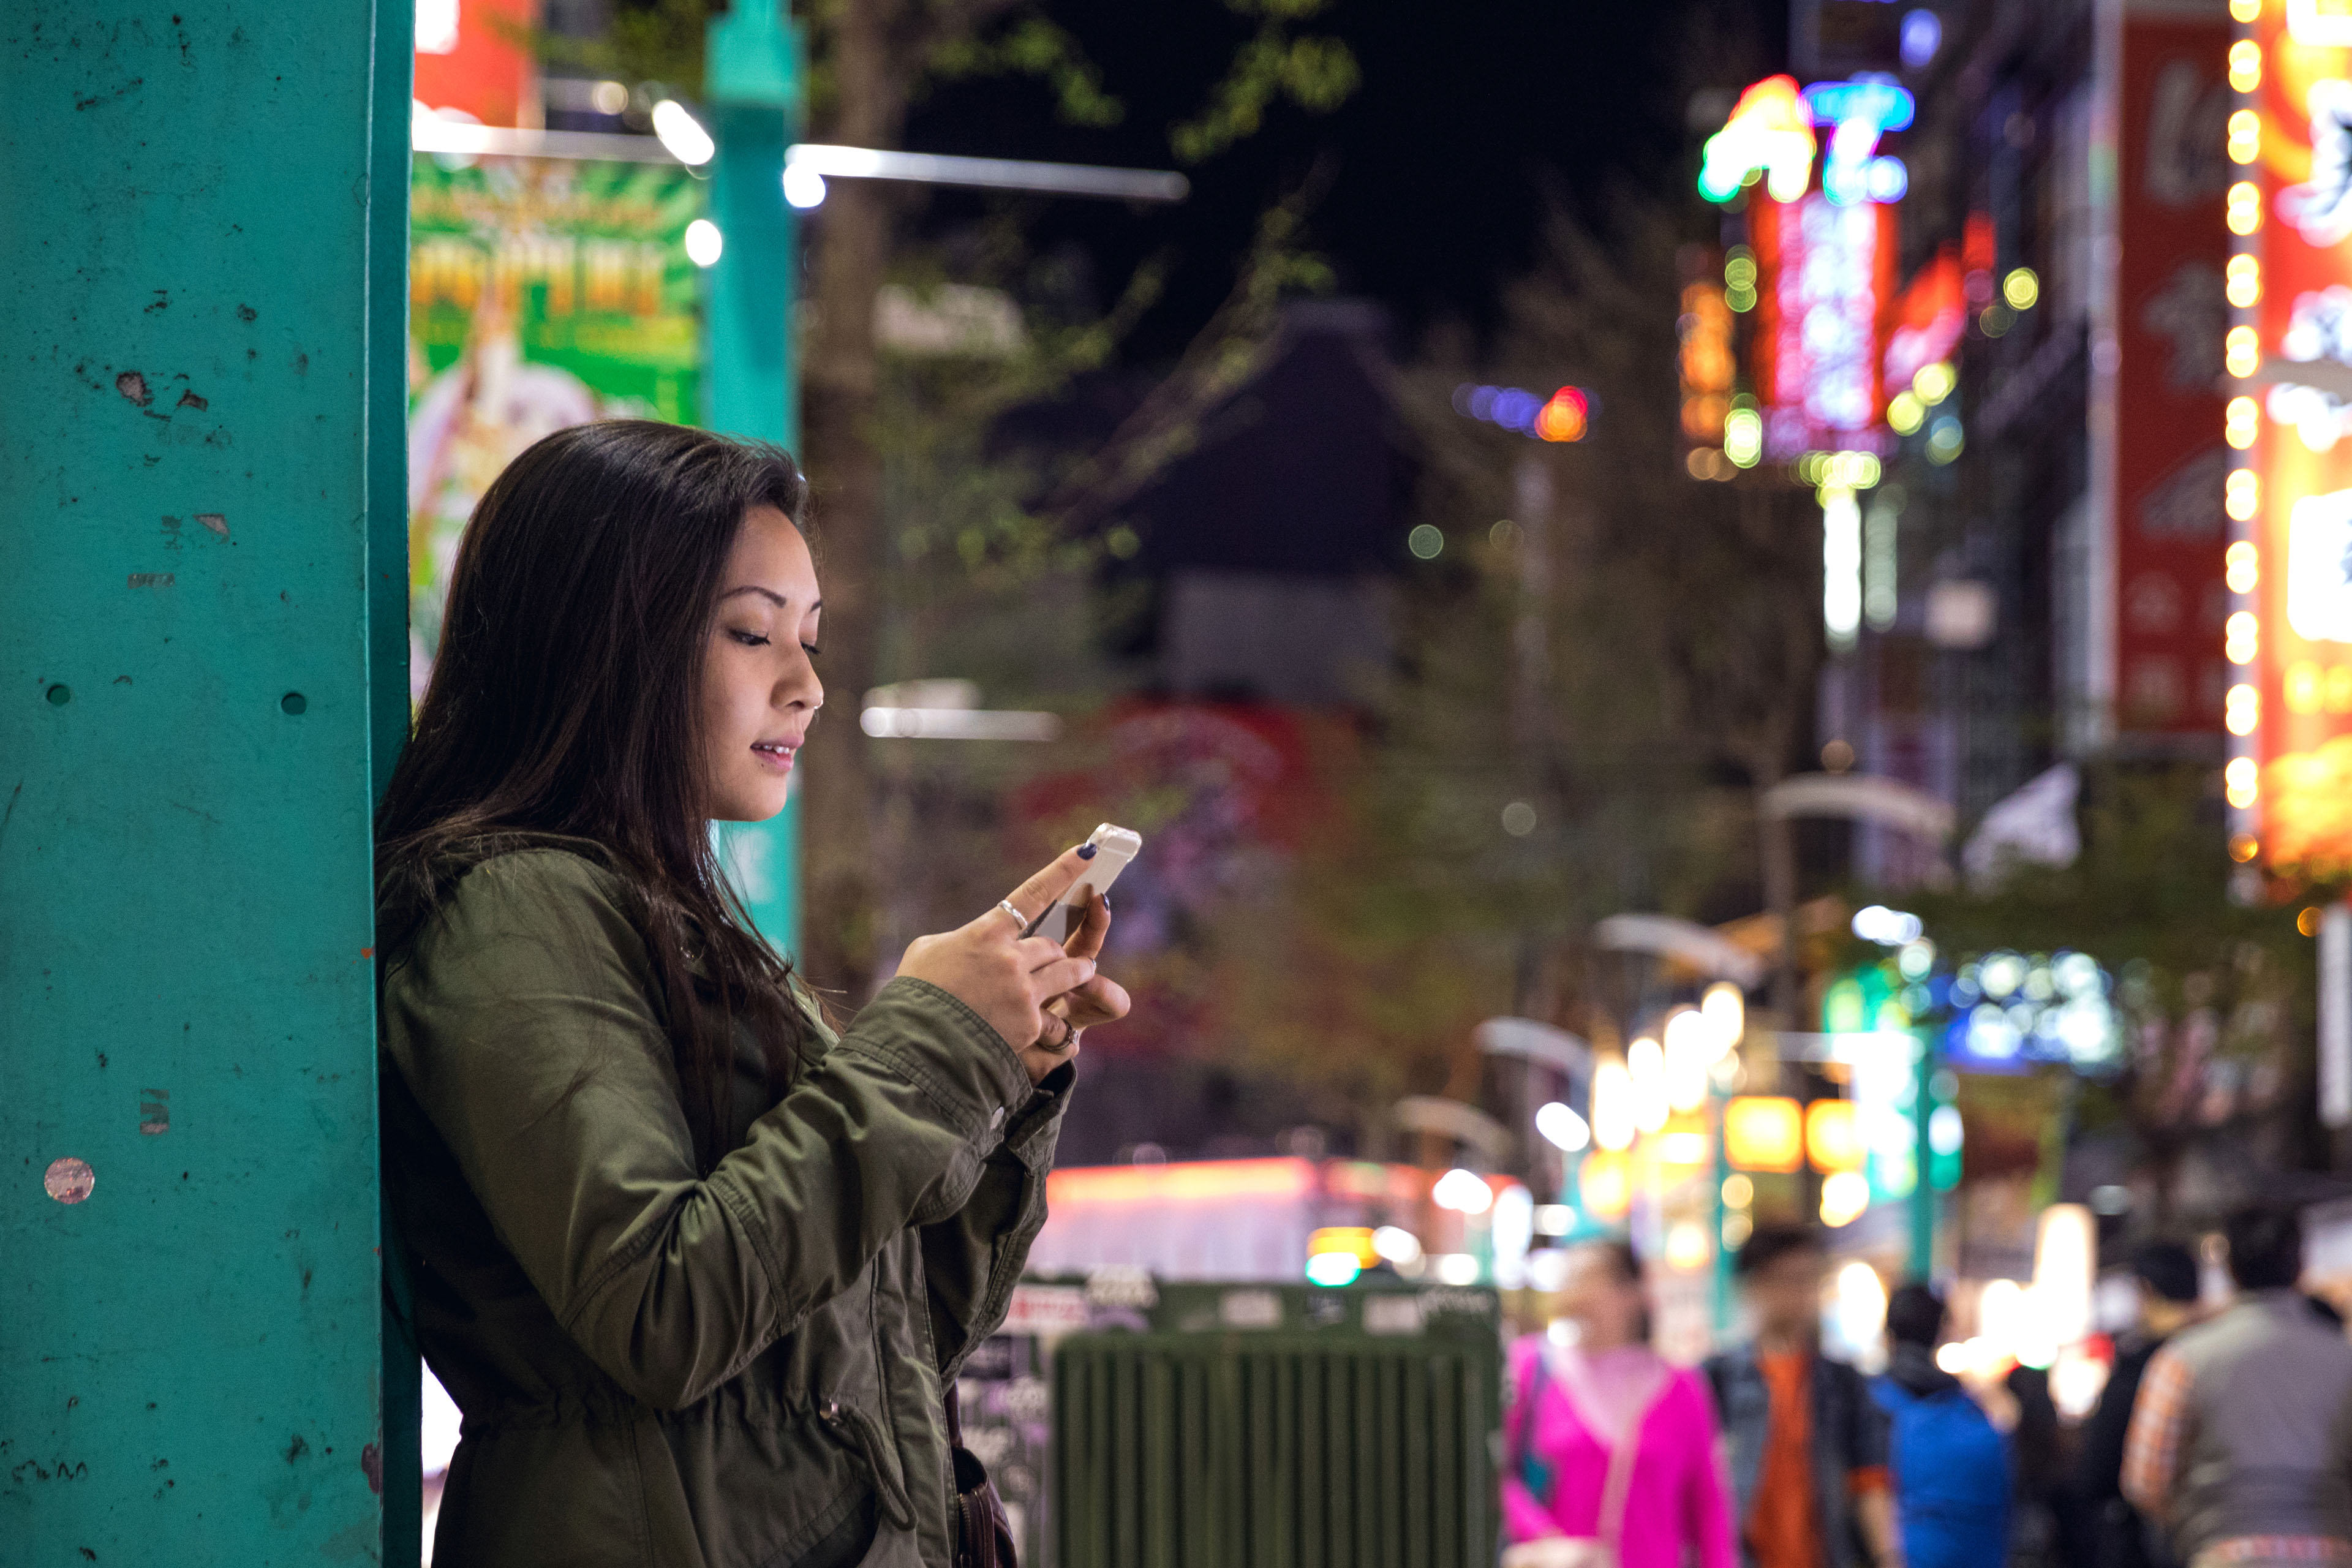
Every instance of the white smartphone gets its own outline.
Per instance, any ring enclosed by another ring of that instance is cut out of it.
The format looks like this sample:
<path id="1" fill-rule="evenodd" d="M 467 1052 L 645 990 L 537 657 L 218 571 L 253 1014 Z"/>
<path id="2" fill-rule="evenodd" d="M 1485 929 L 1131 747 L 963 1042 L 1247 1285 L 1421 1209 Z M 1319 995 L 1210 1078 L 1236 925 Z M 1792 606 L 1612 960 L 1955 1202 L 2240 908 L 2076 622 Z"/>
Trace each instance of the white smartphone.
<path id="1" fill-rule="evenodd" d="M 1108 824 L 1100 824 L 1087 841 L 1096 851 L 1078 879 L 1057 901 L 1040 916 L 1024 934 L 1064 942 L 1079 928 L 1097 891 L 1106 892 L 1140 847 L 1141 837 L 1134 831 Z"/>

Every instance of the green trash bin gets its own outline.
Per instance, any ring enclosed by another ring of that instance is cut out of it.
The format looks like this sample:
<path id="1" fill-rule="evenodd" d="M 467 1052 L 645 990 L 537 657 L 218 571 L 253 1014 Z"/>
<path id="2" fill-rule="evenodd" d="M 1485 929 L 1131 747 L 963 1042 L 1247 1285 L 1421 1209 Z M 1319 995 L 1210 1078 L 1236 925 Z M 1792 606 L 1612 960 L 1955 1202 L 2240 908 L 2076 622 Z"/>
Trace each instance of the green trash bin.
<path id="1" fill-rule="evenodd" d="M 1156 1301 L 1061 1339 L 1053 1354 L 1052 1512 L 1055 1568 L 1490 1568 L 1498 1544 L 1497 1458 L 1502 1355 L 1493 1292 L 1397 1283 L 1335 1289 L 1264 1284 L 1160 1284 Z"/>

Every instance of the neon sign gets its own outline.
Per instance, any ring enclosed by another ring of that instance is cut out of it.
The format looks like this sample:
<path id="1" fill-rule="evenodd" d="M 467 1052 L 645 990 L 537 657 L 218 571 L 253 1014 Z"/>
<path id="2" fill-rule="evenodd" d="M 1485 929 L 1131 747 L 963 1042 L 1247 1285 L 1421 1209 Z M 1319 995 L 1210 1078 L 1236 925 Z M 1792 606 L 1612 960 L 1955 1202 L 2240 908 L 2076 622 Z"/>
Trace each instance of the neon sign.
<path id="1" fill-rule="evenodd" d="M 1880 439 L 1879 302 L 1890 293 L 1895 246 L 1893 208 L 1874 204 L 1843 207 L 1816 192 L 1795 203 L 1759 202 L 1751 216 L 1754 241 L 1765 278 L 1758 337 L 1759 388 L 1765 405 L 1765 454 L 1778 460 L 1821 449 L 1874 450 Z"/>
<path id="2" fill-rule="evenodd" d="M 1741 95 L 1724 128 L 1706 142 L 1697 188 L 1708 200 L 1727 204 L 1761 176 L 1767 194 L 1779 202 L 1794 202 L 1811 186 L 1812 162 L 1821 146 L 1814 127 L 1830 127 L 1829 147 L 1822 166 L 1822 191 L 1837 205 L 1898 201 L 1907 189 L 1907 173 L 1900 159 L 1876 152 L 1882 135 L 1911 126 L 1916 104 L 1910 92 L 1888 78 L 1867 74 L 1846 81 L 1817 83 L 1799 90 L 1794 78 L 1781 74 L 1753 84 Z"/>
<path id="3" fill-rule="evenodd" d="M 1801 100 L 1794 77 L 1780 75 L 1760 80 L 1744 90 L 1725 126 L 1706 142 L 1697 187 L 1707 200 L 1727 204 L 1760 174 L 1768 193 L 1778 201 L 1794 201 L 1809 187 L 1817 144 L 1811 115 Z"/>
<path id="4" fill-rule="evenodd" d="M 1823 163 L 1822 187 L 1832 203 L 1840 205 L 1899 200 L 1907 188 L 1907 172 L 1899 158 L 1876 153 L 1877 143 L 1885 132 L 1905 130 L 1913 123 L 1916 104 L 1910 92 L 1890 79 L 1866 75 L 1848 81 L 1815 84 L 1805 89 L 1802 97 L 1815 124 L 1832 126 L 1828 154 Z"/>
<path id="5" fill-rule="evenodd" d="M 2234 527 L 2223 570 L 2231 598 L 2222 644 L 2232 675 L 2222 710 L 2234 752 L 2224 773 L 2234 858 L 2298 881 L 2326 880 L 2352 868 L 2352 15 L 2339 4 L 2270 3 L 2232 8 L 2242 22 L 2226 63 L 2236 103 L 2227 124 L 2227 154 L 2236 167 L 2222 215 L 2235 240 L 2225 277 L 2231 314 L 2221 361 L 2231 384 L 2223 437 L 2238 453 L 2224 481 L 2223 502 Z"/>

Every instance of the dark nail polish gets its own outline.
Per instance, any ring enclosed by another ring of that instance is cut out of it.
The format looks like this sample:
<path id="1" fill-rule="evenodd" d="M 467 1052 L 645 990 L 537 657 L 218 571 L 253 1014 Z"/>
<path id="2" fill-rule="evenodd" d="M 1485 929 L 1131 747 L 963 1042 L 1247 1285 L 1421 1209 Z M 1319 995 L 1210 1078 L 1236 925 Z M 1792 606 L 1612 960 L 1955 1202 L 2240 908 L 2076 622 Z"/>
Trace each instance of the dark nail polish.
<path id="1" fill-rule="evenodd" d="M 1094 858 L 1097 853 L 1097 846 L 1091 843 L 1081 845 L 1076 850 L 1077 857 L 1084 860 L 1089 860 Z"/>

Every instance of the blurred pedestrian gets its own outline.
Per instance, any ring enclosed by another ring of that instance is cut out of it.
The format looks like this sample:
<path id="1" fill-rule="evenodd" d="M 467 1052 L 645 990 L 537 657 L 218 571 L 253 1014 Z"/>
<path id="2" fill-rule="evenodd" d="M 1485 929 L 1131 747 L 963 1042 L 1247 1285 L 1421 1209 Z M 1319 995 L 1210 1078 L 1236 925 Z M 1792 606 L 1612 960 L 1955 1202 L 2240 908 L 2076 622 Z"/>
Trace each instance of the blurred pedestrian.
<path id="1" fill-rule="evenodd" d="M 2297 1291 L 2304 1254 L 2299 1215 L 2289 1208 L 2258 1205 L 2229 1216 L 2224 1233 L 2239 1299 L 2212 1320 L 2178 1333 L 2149 1360 L 2129 1426 L 2120 1487 L 2126 1499 L 2168 1531 L 2174 1554 L 2191 1568 L 2268 1568 L 2289 1563 L 2352 1562 L 2352 1344 Z"/>
<path id="2" fill-rule="evenodd" d="M 2000 1568 L 2008 1557 L 2011 1468 L 2008 1442 L 1955 1376 L 1938 1366 L 1934 1356 L 1948 1318 L 1944 1300 L 1925 1283 L 1900 1286 L 1889 1301 L 1885 1327 L 1891 1349 L 1887 1372 L 1872 1383 L 1873 1395 L 1890 1418 L 1893 1489 L 1906 1568 Z"/>
<path id="3" fill-rule="evenodd" d="M 2011 1510 L 2011 1568 L 2080 1568 L 2064 1556 L 2060 1530 L 2060 1506 L 2064 1500 L 2067 1468 L 2064 1437 L 2046 1369 L 2019 1363 L 2011 1366 L 2000 1382 L 2008 1407 L 2006 1425 L 2015 1479 Z"/>
<path id="4" fill-rule="evenodd" d="M 2137 1295 L 2137 1322 L 2117 1342 L 2115 1361 L 2097 1404 L 2083 1427 L 2074 1479 L 2075 1497 L 2088 1516 L 2090 1568 L 2172 1568 L 2173 1560 L 2164 1538 L 2122 1495 L 2121 1482 L 2129 1423 L 2146 1369 L 2159 1348 L 2197 1317 L 2200 1271 L 2191 1252 L 2176 1241 L 2146 1242 L 2133 1253 L 2130 1268 Z"/>
<path id="5" fill-rule="evenodd" d="M 1818 1342 L 1826 1254 L 1816 1232 L 1800 1228 L 1761 1227 L 1753 1233 L 1737 1259 L 1742 1290 L 1755 1325 L 1753 1342 L 1713 1356 L 1706 1367 L 1727 1436 L 1744 1563 L 1748 1568 L 1894 1568 L 1902 1562 L 1890 1491 L 1887 1421 L 1859 1371 L 1821 1353 Z"/>
<path id="6" fill-rule="evenodd" d="M 1514 1348 L 1503 1500 L 1507 1537 L 1503 1568 L 1732 1568 L 1737 1560 L 1710 1399 L 1698 1374 L 1666 1363 L 1649 1345 L 1649 1307 L 1637 1257 L 1624 1242 L 1593 1241 L 1570 1248 L 1561 1306 L 1572 1335 L 1563 1346 L 1529 1334 Z"/>

